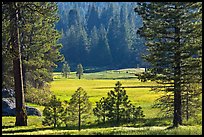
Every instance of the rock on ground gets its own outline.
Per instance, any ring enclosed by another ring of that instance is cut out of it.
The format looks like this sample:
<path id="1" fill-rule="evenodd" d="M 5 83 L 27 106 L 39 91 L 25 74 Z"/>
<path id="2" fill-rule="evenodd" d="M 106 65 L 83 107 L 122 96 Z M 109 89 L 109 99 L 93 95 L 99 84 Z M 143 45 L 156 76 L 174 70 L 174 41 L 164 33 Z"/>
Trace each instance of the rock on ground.
<path id="1" fill-rule="evenodd" d="M 15 100 L 15 91 L 11 89 L 2 89 L 2 116 L 15 116 L 16 112 L 15 109 L 16 111 Z M 26 106 L 27 115 L 31 115 L 42 116 L 42 113 L 36 108 L 28 106 Z"/>

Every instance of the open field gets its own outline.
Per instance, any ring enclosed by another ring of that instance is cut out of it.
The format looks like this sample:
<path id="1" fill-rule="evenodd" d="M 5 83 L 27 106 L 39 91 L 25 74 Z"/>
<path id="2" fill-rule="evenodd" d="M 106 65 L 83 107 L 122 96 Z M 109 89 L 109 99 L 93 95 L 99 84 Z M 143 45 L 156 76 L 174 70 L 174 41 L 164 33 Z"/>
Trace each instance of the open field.
<path id="1" fill-rule="evenodd" d="M 42 126 L 42 121 L 43 117 L 28 116 L 28 127 L 14 127 L 15 123 L 15 117 L 2 117 L 2 130 L 3 134 L 65 134 L 78 135 L 76 134 L 85 135 L 104 134 L 108 134 L 121 135 L 119 134 L 128 135 L 158 135 L 156 134 L 165 135 L 175 135 L 180 134 L 185 135 L 202 134 L 202 125 L 191 124 L 194 126 L 183 126 L 176 129 L 166 130 L 167 126 L 171 126 L 172 119 L 163 118 L 159 115 L 160 113 L 159 109 L 154 109 L 151 107 L 155 99 L 162 95 L 162 93 L 156 93 L 150 90 L 149 86 L 156 86 L 156 83 L 150 81 L 143 83 L 138 80 L 134 74 L 142 70 L 126 69 L 123 70 L 114 70 L 92 73 L 85 73 L 82 77 L 82 79 L 78 79 L 75 74 L 75 72 L 72 72 L 68 79 L 63 78 L 60 72 L 54 73 L 54 80 L 51 84 L 51 90 L 61 101 L 70 99 L 72 94 L 76 91 L 78 87 L 82 87 L 83 89 L 87 91 L 89 98 L 92 103 L 92 108 L 95 107 L 95 102 L 100 100 L 101 97 L 106 96 L 108 91 L 112 90 L 118 80 L 121 82 L 123 87 L 125 87 L 129 99 L 136 107 L 140 105 L 143 110 L 145 115 L 145 119 L 142 124 L 134 126 L 126 124 L 127 125 L 120 125 L 123 127 L 110 127 L 107 125 L 95 125 L 96 117 L 92 114 L 91 118 L 86 122 L 90 124 L 85 124 L 80 132 L 76 130 L 76 127 L 71 127 L 68 129 L 62 127 L 55 129 L 51 128 L 53 127 Z M 27 105 L 33 106 L 37 108 L 42 112 L 45 106 L 40 106 L 35 104 L 27 103 Z M 202 121 L 202 114 L 200 118 Z"/>

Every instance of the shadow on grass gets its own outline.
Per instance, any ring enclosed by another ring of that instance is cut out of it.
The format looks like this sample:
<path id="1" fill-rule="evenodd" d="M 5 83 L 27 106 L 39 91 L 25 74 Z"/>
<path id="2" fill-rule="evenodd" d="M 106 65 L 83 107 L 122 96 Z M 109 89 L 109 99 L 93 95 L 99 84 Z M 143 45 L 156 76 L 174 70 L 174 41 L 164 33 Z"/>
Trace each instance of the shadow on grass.
<path id="1" fill-rule="evenodd" d="M 2 129 L 12 128 L 16 126 L 2 126 Z"/>
<path id="2" fill-rule="evenodd" d="M 43 127 L 39 128 L 26 129 L 12 130 L 6 131 L 2 131 L 2 133 L 14 133 L 27 132 L 31 132 L 36 131 L 45 130 L 56 129 L 53 127 Z M 15 127 L 14 125 L 13 127 Z"/>
<path id="3" fill-rule="evenodd" d="M 160 118 L 146 118 L 144 122 L 144 126 L 169 126 L 171 123 L 172 118 L 158 117 Z"/>
<path id="4" fill-rule="evenodd" d="M 169 123 L 171 118 L 147 118 L 142 120 L 136 125 L 132 125 L 129 127 L 137 127 L 154 126 L 167 126 L 171 125 Z M 34 128 L 36 127 L 29 129 L 18 129 L 14 130 L 2 131 L 2 133 L 16 133 L 25 132 L 23 133 L 30 132 L 46 130 L 78 130 L 78 125 L 69 125 L 71 126 L 63 127 L 55 127 L 57 128 L 51 127 L 44 127 Z M 123 123 L 121 120 L 121 124 L 117 126 L 113 121 L 111 122 L 107 121 L 104 123 L 94 123 L 86 125 L 82 125 L 81 128 L 82 129 L 100 128 L 105 128 L 116 127 L 114 126 L 119 127 L 126 123 Z M 16 126 L 3 126 L 2 129 L 13 128 Z"/>
<path id="5" fill-rule="evenodd" d="M 137 79 L 137 77 L 119 77 L 113 78 L 115 77 L 110 78 L 106 78 L 102 77 L 104 78 L 94 78 L 96 79 L 100 79 L 113 80 L 118 80 L 129 79 L 127 80 L 133 79 Z"/>
<path id="6" fill-rule="evenodd" d="M 125 87 L 121 87 L 124 88 L 163 88 L 163 86 L 127 86 Z M 95 87 L 97 88 L 93 88 L 96 89 L 111 89 L 115 87 Z"/>

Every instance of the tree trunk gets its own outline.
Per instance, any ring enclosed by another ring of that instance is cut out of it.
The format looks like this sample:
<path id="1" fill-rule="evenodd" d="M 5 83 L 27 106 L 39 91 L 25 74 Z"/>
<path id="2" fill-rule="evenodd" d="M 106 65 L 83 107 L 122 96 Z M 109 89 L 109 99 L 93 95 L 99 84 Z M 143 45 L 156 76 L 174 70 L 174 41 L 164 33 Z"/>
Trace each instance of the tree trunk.
<path id="1" fill-rule="evenodd" d="M 78 109 L 79 109 L 78 112 L 78 128 L 79 132 L 81 128 L 81 113 L 80 102 L 81 104 L 80 98 L 80 94 L 79 96 Z"/>
<path id="2" fill-rule="evenodd" d="M 54 114 L 54 128 L 58 127 L 57 126 L 57 120 L 56 116 L 57 118 L 56 107 L 53 108 Z"/>
<path id="3" fill-rule="evenodd" d="M 180 29 L 177 27 L 175 27 L 176 38 L 175 41 L 177 44 L 175 48 L 176 48 L 175 58 L 174 62 L 175 60 L 174 73 L 174 114 L 173 123 L 173 127 L 178 127 L 180 123 L 181 126 L 182 124 L 182 112 L 181 108 L 182 110 L 181 97 L 181 60 L 180 43 L 180 38 L 179 33 L 180 35 Z"/>
<path id="4" fill-rule="evenodd" d="M 20 49 L 19 35 L 18 22 L 18 16 L 17 3 L 15 2 L 11 2 L 10 4 L 9 2 L 10 12 L 10 26 L 11 30 L 10 33 L 11 37 L 12 47 L 14 53 L 13 62 L 14 79 L 15 85 L 15 89 L 16 107 L 16 121 L 15 125 L 18 126 L 27 126 L 27 116 L 25 104 L 24 97 L 23 83 L 22 72 L 21 51 L 20 53 Z"/>
<path id="5" fill-rule="evenodd" d="M 186 119 L 188 122 L 189 118 L 189 106 L 188 108 L 189 104 L 189 93 L 188 95 L 189 92 L 187 88 L 186 102 Z M 190 88 L 190 87 L 191 86 L 187 87 Z"/>
<path id="6" fill-rule="evenodd" d="M 26 68 L 24 64 L 22 64 L 22 69 L 23 83 L 24 93 L 26 94 L 27 91 L 26 86 Z M 24 57 L 24 59 L 25 59 L 25 58 Z"/>
<path id="7" fill-rule="evenodd" d="M 118 127 L 119 125 L 119 120 L 120 122 L 119 114 L 120 116 L 119 111 L 119 88 L 118 91 L 117 95 L 117 99 L 116 110 L 117 108 L 116 114 L 117 112 L 116 117 L 116 123 Z"/>

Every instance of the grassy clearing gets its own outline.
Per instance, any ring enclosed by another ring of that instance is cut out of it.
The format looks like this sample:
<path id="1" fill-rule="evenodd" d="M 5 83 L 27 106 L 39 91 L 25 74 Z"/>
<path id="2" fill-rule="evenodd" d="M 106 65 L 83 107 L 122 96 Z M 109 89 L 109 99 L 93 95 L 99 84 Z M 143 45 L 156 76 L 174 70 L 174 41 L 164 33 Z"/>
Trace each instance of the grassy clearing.
<path id="1" fill-rule="evenodd" d="M 133 73 L 139 73 L 143 70 L 129 69 L 124 69 L 122 70 L 112 70 L 93 73 L 85 73 L 80 80 L 76 77 L 75 72 L 72 72 L 68 79 L 62 77 L 60 73 L 54 73 L 54 80 L 51 84 L 51 89 L 61 101 L 70 99 L 72 94 L 76 91 L 79 86 L 86 90 L 89 96 L 92 103 L 92 107 L 95 107 L 95 102 L 100 100 L 101 97 L 106 96 L 108 91 L 112 90 L 116 82 L 120 81 L 125 88 L 128 96 L 132 103 L 136 106 L 141 106 L 145 114 L 145 118 L 142 124 L 134 126 L 126 124 L 121 127 L 110 127 L 109 124 L 105 125 L 95 125 L 96 117 L 92 114 L 89 120 L 89 124 L 84 124 L 83 128 L 80 132 L 74 127 L 69 127 L 69 129 L 63 127 L 54 129 L 52 127 L 42 126 L 43 117 L 32 116 L 28 116 L 28 127 L 14 127 L 15 123 L 15 117 L 2 117 L 2 134 L 12 134 L 19 135 L 23 134 L 30 135 L 50 135 L 55 134 L 64 135 L 113 135 L 198 135 L 202 135 L 202 128 L 201 124 L 197 126 L 182 126 L 177 129 L 166 130 L 166 128 L 172 124 L 172 119 L 163 118 L 159 116 L 160 112 L 159 109 L 155 109 L 151 108 L 152 105 L 155 99 L 162 95 L 162 93 L 158 93 L 150 92 L 150 88 L 144 88 L 144 86 L 156 86 L 156 83 L 148 81 L 149 82 L 141 83 Z M 44 106 L 35 105 L 37 104 L 26 103 L 26 105 L 37 107 L 42 113 Z M 202 115 L 201 113 L 199 121 L 202 121 Z M 138 88 L 139 86 L 143 86 L 143 88 Z M 136 88 L 131 88 L 133 87 L 138 87 Z"/>
<path id="2" fill-rule="evenodd" d="M 79 79 L 76 77 L 74 72 L 72 72 L 68 79 L 64 78 L 62 78 L 61 73 L 54 73 L 54 80 L 51 84 L 51 91 L 53 91 L 56 95 L 56 96 L 62 100 L 68 100 L 70 99 L 72 94 L 76 91 L 78 87 L 82 87 L 83 89 L 87 91 L 89 97 L 93 107 L 95 107 L 95 102 L 100 100 L 101 97 L 106 96 L 107 96 L 107 92 L 108 92 L 114 88 L 116 82 L 119 81 L 121 82 L 123 87 L 125 87 L 128 96 L 132 103 L 137 106 L 141 105 L 144 110 L 144 114 L 148 117 L 154 117 L 157 115 L 156 112 L 158 113 L 157 109 L 155 109 L 154 113 L 150 113 L 150 110 L 152 110 L 151 106 L 156 98 L 157 98 L 163 94 L 161 93 L 157 94 L 159 93 L 150 92 L 150 88 L 130 88 L 128 87 L 141 86 L 156 86 L 156 83 L 152 82 L 147 82 L 143 83 L 139 81 L 135 75 L 134 76 L 132 71 L 131 69 L 131 73 L 127 73 L 128 69 L 124 69 L 122 70 L 106 71 L 94 73 L 85 73 L 82 78 L 83 79 Z M 126 79 L 128 77 L 133 77 L 130 79 Z M 108 80 L 107 77 L 111 77 Z M 121 79 L 122 77 L 125 78 L 125 79 Z"/>

